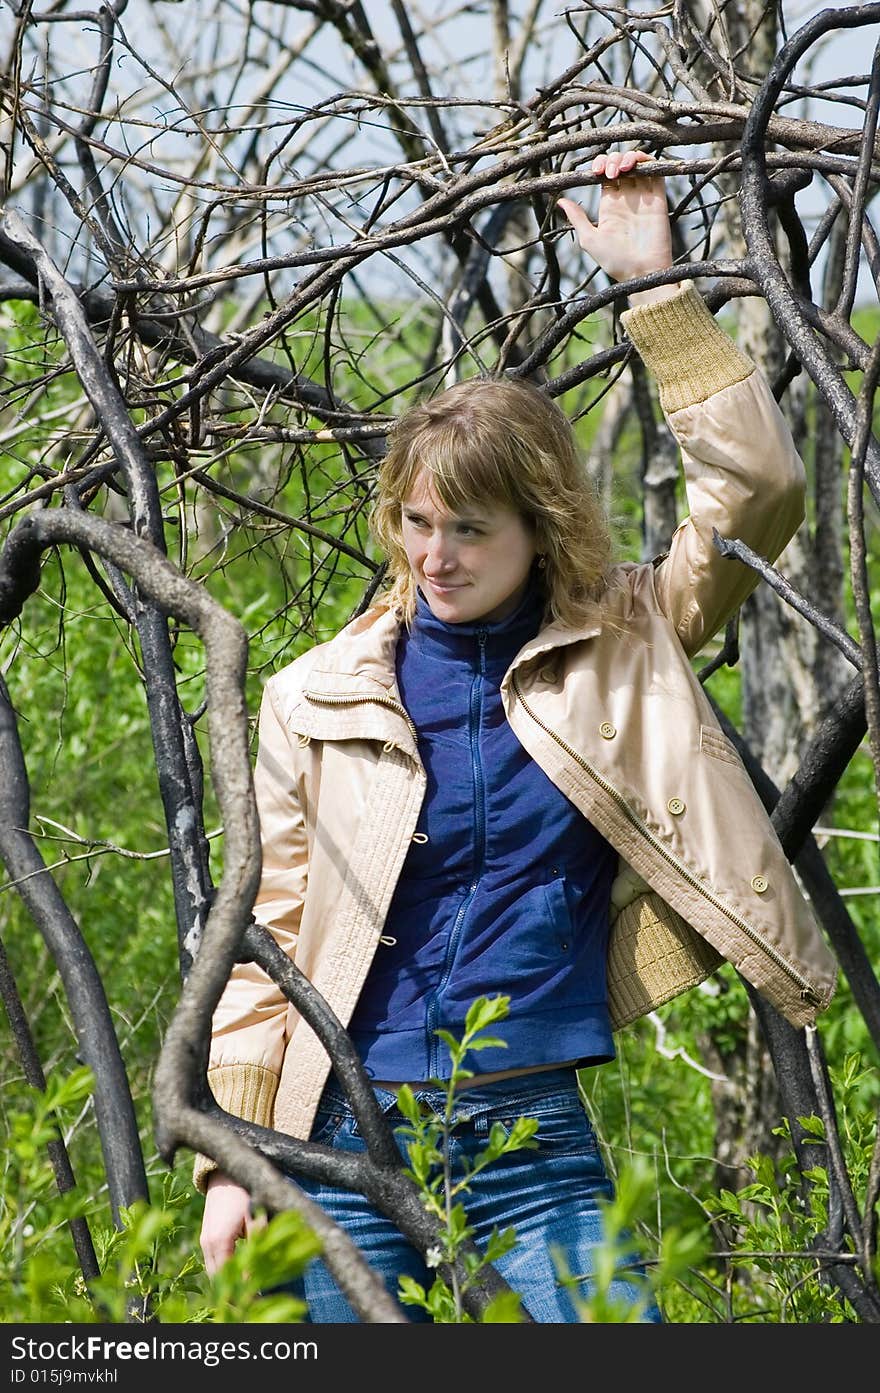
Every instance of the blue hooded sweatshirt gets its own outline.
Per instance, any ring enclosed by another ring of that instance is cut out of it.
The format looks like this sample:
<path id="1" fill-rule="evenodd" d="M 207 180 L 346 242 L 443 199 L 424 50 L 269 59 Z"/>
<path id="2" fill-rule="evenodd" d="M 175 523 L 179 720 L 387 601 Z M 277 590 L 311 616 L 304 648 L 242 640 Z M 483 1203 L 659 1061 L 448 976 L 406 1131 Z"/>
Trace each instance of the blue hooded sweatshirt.
<path id="1" fill-rule="evenodd" d="M 615 1056 L 605 989 L 611 883 L 616 869 L 616 853 L 523 749 L 505 718 L 499 686 L 515 655 L 541 627 L 544 603 L 534 574 L 522 602 L 512 615 L 495 623 L 447 623 L 435 617 L 420 592 L 412 628 L 402 630 L 397 651 L 397 676 L 403 702 L 417 730 L 428 785 L 416 832 L 389 908 L 383 937 L 348 1029 L 371 1078 L 399 1081 L 449 1077 L 451 1056 L 436 1031 L 443 1028 L 460 1039 L 468 1007 L 479 996 L 509 995 L 509 1014 L 491 1033 L 507 1045 L 470 1052 L 466 1067 L 480 1073 L 574 1060 L 584 1064 L 603 1062 Z"/>

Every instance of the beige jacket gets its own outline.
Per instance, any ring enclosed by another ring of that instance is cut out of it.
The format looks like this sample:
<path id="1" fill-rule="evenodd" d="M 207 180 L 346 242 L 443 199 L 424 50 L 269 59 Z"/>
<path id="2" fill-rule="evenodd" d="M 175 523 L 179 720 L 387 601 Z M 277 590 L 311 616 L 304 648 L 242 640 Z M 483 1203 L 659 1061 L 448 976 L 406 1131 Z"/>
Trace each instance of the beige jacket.
<path id="1" fill-rule="evenodd" d="M 717 326 L 697 293 L 689 287 L 670 300 L 628 312 L 625 328 L 658 380 L 661 403 L 681 448 L 690 510 L 663 557 L 651 564 L 619 564 L 586 623 L 576 631 L 551 623 L 519 652 L 501 684 L 508 721 L 529 754 L 619 852 L 623 869 L 642 878 L 796 1026 L 811 1022 L 832 998 L 837 968 L 738 755 L 721 730 L 689 661 L 755 587 L 756 574 L 716 550 L 711 532 L 739 537 L 768 560 L 778 555 L 803 519 L 804 474 L 787 427 L 763 377 Z M 378 603 L 332 638 L 294 661 L 267 681 L 261 706 L 255 782 L 263 843 L 263 875 L 254 910 L 344 1023 L 348 1022 L 381 939 L 386 913 L 417 822 L 426 784 L 415 732 L 396 689 L 395 654 L 400 619 Z M 228 1112 L 306 1138 L 330 1067 L 325 1049 L 272 982 L 252 964 L 237 965 L 215 1015 L 209 1072 L 213 1093 Z M 200 1158 L 195 1177 L 201 1187 L 212 1164 Z"/>

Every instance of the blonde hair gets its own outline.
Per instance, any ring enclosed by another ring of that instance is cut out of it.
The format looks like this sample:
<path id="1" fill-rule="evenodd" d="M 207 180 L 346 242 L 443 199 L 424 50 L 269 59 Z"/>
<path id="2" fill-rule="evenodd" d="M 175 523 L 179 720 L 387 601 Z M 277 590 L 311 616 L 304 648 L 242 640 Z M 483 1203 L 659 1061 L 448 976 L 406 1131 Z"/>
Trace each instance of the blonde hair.
<path id="1" fill-rule="evenodd" d="M 424 470 L 441 503 L 452 512 L 487 500 L 514 508 L 534 530 L 537 554 L 544 559 L 539 573 L 546 593 L 547 617 L 576 628 L 600 590 L 611 561 L 610 524 L 586 469 L 567 415 L 540 388 L 525 381 L 500 378 L 474 378 L 460 383 L 403 413 L 390 432 L 387 451 L 379 469 L 376 499 L 371 516 L 372 532 L 386 556 L 388 581 L 383 597 L 409 623 L 415 610 L 416 586 L 402 542 L 402 507 Z"/>

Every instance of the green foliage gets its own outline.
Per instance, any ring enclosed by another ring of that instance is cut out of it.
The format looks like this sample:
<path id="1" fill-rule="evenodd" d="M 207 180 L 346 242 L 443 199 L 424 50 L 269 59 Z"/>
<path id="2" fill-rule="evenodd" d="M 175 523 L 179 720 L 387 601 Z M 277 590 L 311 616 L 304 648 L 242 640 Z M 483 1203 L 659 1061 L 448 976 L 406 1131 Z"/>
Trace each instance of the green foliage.
<path id="1" fill-rule="evenodd" d="M 27 1086 L 20 1087 L 21 1110 L 7 1114 L 4 1144 L 4 1180 L 0 1201 L 0 1250 L 6 1259 L 0 1265 L 0 1310 L 28 1321 L 45 1320 L 46 1299 L 53 1290 L 57 1276 L 53 1240 L 68 1221 L 83 1213 L 87 1202 L 80 1190 L 58 1195 L 47 1147 L 59 1140 L 62 1123 L 90 1097 L 92 1082 L 90 1070 L 79 1068 L 66 1077 L 57 1072 L 49 1081 L 45 1091 Z"/>
<path id="2" fill-rule="evenodd" d="M 634 1221 L 648 1252 L 661 1251 L 671 1237 L 675 1264 L 680 1254 L 679 1237 L 695 1246 L 696 1257 L 680 1269 L 654 1274 L 665 1318 L 674 1323 L 717 1323 L 745 1321 L 814 1323 L 854 1319 L 814 1253 L 822 1244 L 827 1215 L 828 1176 L 818 1163 L 800 1177 L 792 1146 L 774 1159 L 759 1153 L 747 1161 L 754 1180 L 736 1191 L 718 1190 L 712 1152 L 699 1153 L 693 1138 L 712 1134 L 714 1118 L 710 1080 L 702 1074 L 690 1031 L 703 1011 L 707 1026 L 724 1030 L 723 1003 L 742 1003 L 742 993 L 733 989 L 718 998 L 698 990 L 658 1011 L 665 1031 L 663 1055 L 658 1062 L 657 1040 L 645 1028 L 620 1033 L 616 1065 L 582 1073 L 588 1109 L 604 1130 L 603 1147 L 617 1187 L 625 1186 L 628 1166 L 618 1164 L 619 1156 L 633 1156 L 632 1165 L 651 1163 L 655 1211 L 647 1207 Z M 877 1068 L 855 1052 L 829 1071 L 848 1175 L 856 1197 L 866 1193 L 876 1131 Z M 823 1126 L 818 1118 L 799 1118 L 808 1135 L 807 1150 L 823 1141 Z M 782 1118 L 773 1135 L 791 1142 L 789 1123 Z M 735 1018 L 730 1017 L 730 1031 L 736 1033 Z"/>
<path id="3" fill-rule="evenodd" d="M 492 998 L 480 997 L 468 1009 L 463 1036 L 459 1039 L 443 1029 L 435 1032 L 449 1047 L 452 1068 L 448 1081 L 433 1081 L 447 1091 L 443 1115 L 421 1108 L 408 1084 L 398 1091 L 398 1106 L 410 1125 L 397 1129 L 409 1155 L 407 1173 L 420 1188 L 426 1209 L 441 1221 L 439 1245 L 427 1255 L 429 1267 L 453 1262 L 473 1234 L 461 1196 L 467 1194 L 473 1177 L 504 1154 L 537 1146 L 533 1139 L 538 1123 L 533 1119 L 519 1118 L 509 1133 L 497 1123 L 492 1127 L 487 1144 L 465 1168 L 461 1179 L 453 1179 L 449 1162 L 449 1141 L 458 1123 L 455 1116 L 456 1090 L 475 1075 L 463 1062 L 468 1052 L 503 1046 L 505 1042 L 485 1032 L 508 1015 L 510 998 L 502 995 Z M 465 1256 L 467 1271 L 462 1283 L 453 1273 L 449 1283 L 439 1274 L 428 1290 L 408 1276 L 401 1278 L 400 1297 L 402 1304 L 419 1306 L 427 1310 L 436 1323 L 470 1323 L 462 1301 L 484 1267 L 510 1250 L 516 1240 L 513 1230 L 493 1231 L 483 1254 L 477 1259 L 472 1253 Z M 485 1319 L 493 1323 L 520 1321 L 521 1300 L 513 1293 L 494 1300 Z"/>
<path id="4" fill-rule="evenodd" d="M 756 1155 L 748 1161 L 755 1180 L 735 1193 L 725 1190 L 707 1199 L 707 1208 L 733 1235 L 732 1268 L 742 1278 L 733 1286 L 734 1304 L 731 1318 L 739 1322 L 786 1323 L 839 1323 L 856 1321 L 857 1316 L 844 1297 L 828 1283 L 820 1240 L 828 1221 L 828 1178 L 826 1169 L 819 1163 L 799 1173 L 789 1126 L 784 1122 L 776 1132 L 790 1144 L 777 1167 L 766 1156 Z M 859 1106 L 867 1072 L 858 1056 L 850 1056 L 831 1076 L 836 1098 L 846 1166 L 855 1195 L 865 1193 L 874 1150 L 874 1119 Z M 805 1149 L 815 1148 L 819 1157 L 824 1156 L 824 1126 L 817 1116 L 797 1119 L 806 1134 Z M 876 1283 L 880 1274 L 880 1262 L 875 1255 L 869 1276 Z"/>
<path id="5" fill-rule="evenodd" d="M 90 1070 L 79 1068 L 66 1077 L 57 1073 L 44 1090 L 21 1088 L 17 1109 L 7 1113 L 6 1166 L 0 1211 L 0 1248 L 11 1260 L 0 1265 L 0 1309 L 8 1322 L 122 1323 L 150 1318 L 163 1323 L 300 1322 L 306 1309 L 302 1301 L 274 1288 L 299 1275 L 320 1250 L 320 1242 L 299 1214 L 288 1210 L 255 1227 L 213 1279 L 208 1277 L 194 1243 L 190 1187 L 169 1171 L 161 1177 L 159 1197 L 151 1205 L 140 1201 L 122 1210 L 118 1227 L 109 1224 L 100 1197 L 80 1187 L 58 1196 L 46 1146 L 66 1132 L 70 1117 L 88 1103 L 94 1086 Z M 67 1229 L 72 1219 L 87 1223 L 100 1274 L 86 1282 L 76 1260 Z"/>

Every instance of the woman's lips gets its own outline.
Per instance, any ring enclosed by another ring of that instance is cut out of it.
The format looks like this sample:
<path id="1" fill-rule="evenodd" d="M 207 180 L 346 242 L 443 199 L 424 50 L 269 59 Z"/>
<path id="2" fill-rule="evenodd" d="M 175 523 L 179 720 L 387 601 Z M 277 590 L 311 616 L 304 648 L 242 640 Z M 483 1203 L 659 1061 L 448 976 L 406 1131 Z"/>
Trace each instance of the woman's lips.
<path id="1" fill-rule="evenodd" d="M 439 593 L 447 593 L 458 590 L 465 587 L 463 583 L 453 584 L 436 581 L 426 577 L 427 582 L 431 588 Z"/>

